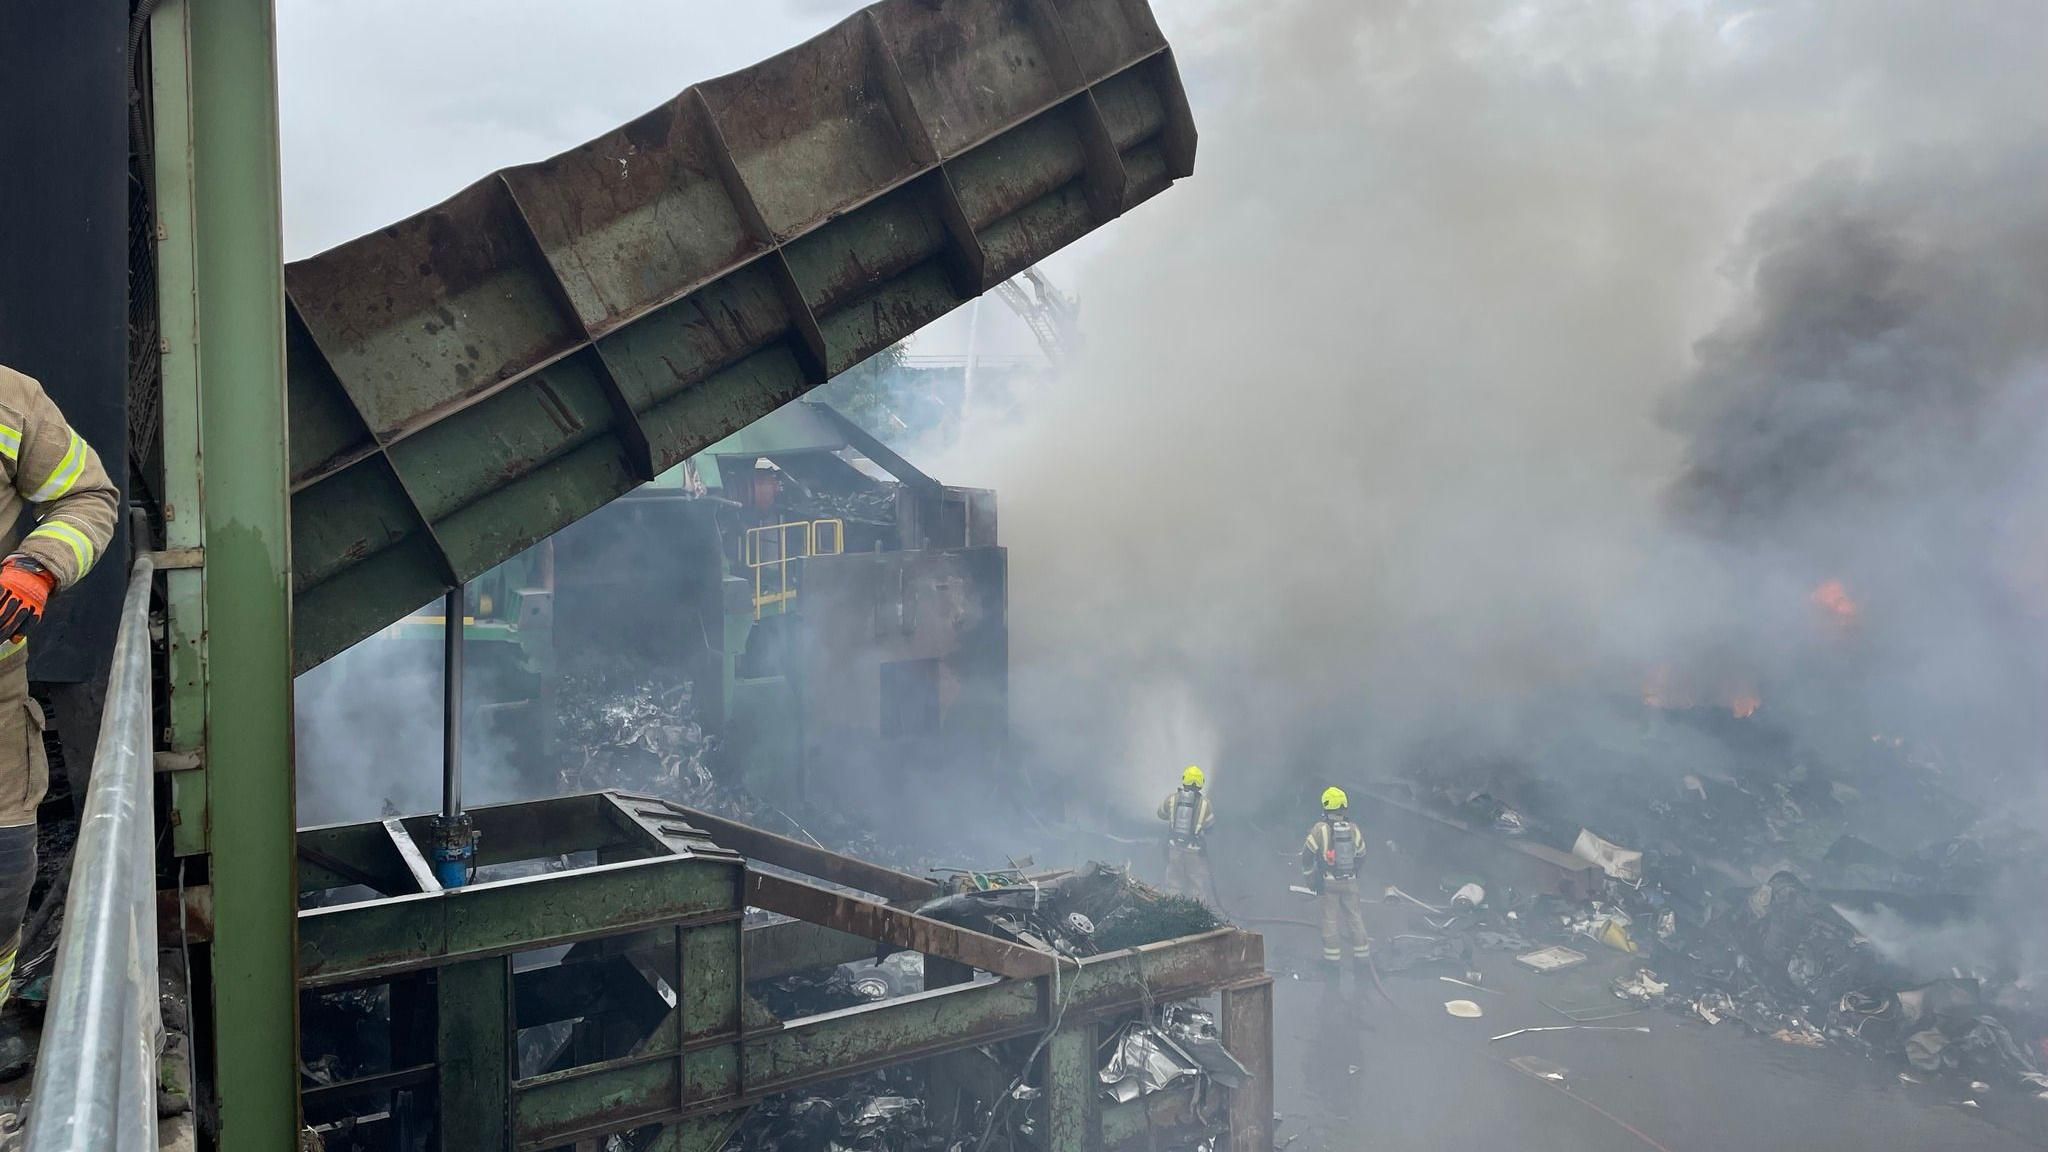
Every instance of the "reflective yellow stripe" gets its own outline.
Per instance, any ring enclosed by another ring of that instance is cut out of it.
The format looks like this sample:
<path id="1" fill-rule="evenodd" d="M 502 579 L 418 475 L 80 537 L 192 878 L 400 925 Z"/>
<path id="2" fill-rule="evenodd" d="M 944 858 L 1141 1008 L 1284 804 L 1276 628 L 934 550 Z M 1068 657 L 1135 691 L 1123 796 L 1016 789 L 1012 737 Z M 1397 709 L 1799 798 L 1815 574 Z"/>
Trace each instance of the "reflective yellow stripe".
<path id="1" fill-rule="evenodd" d="M 17 461 L 21 440 L 21 431 L 0 423 L 0 455 L 4 455 L 9 461 Z"/>
<path id="2" fill-rule="evenodd" d="M 96 551 L 92 542 L 83 532 L 67 522 L 53 519 L 42 522 L 29 535 L 30 539 L 40 536 L 56 539 L 68 545 L 76 558 L 77 570 L 73 579 L 81 577 L 92 567 Z"/>
<path id="3" fill-rule="evenodd" d="M 82 472 L 86 454 L 86 444 L 76 433 L 72 431 L 67 452 L 57 468 L 35 492 L 26 497 L 31 502 L 39 503 L 59 498 L 68 493 Z"/>
<path id="4" fill-rule="evenodd" d="M 24 637 L 19 637 L 13 640 L 0 644 L 0 660 L 10 657 L 26 646 L 28 640 Z"/>

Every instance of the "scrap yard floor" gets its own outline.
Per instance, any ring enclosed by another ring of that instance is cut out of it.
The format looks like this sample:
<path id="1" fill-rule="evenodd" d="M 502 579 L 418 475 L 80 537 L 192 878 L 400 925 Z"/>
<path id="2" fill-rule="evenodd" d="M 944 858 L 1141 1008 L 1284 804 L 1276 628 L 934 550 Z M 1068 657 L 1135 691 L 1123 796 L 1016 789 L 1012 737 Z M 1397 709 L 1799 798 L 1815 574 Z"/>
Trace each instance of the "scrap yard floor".
<path id="1" fill-rule="evenodd" d="M 1483 983 L 1500 994 L 1475 992 L 1417 973 L 1382 978 L 1391 1002 L 1348 972 L 1334 990 L 1316 974 L 1321 939 L 1314 928 L 1261 922 L 1275 984 L 1276 1103 L 1279 1143 L 1293 1152 L 1466 1148 L 1535 1148 L 1593 1152 L 1720 1152 L 1727 1149 L 1850 1150 L 1857 1152 L 1957 1149 L 1991 1152 L 2048 1147 L 2048 1102 L 2008 1095 L 1973 1112 L 1952 1088 L 1901 1083 L 1898 1067 L 1839 1050 L 1797 1048 L 1750 1034 L 1734 1021 L 1711 1027 L 1656 1007 L 1603 1025 L 1647 1025 L 1649 1033 L 1549 1032 L 1489 1041 L 1513 1029 L 1570 1023 L 1540 1001 L 1566 1007 L 1603 1002 L 1620 1011 L 1627 1007 L 1607 990 L 1608 980 L 1641 967 L 1632 957 L 1586 942 L 1587 963 L 1544 976 L 1522 970 L 1505 953 L 1480 953 Z M 1245 895 L 1232 910 L 1248 916 L 1315 919 L 1315 906 L 1305 900 L 1268 900 L 1253 909 Z M 1412 929 L 1398 910 L 1372 903 L 1365 909 L 1376 939 Z M 1562 1086 L 1531 1076 L 1508 1061 L 1532 1056 L 1567 1069 Z M 1485 1013 L 1480 1019 L 1453 1019 L 1443 1007 L 1451 999 L 1472 999 Z"/>

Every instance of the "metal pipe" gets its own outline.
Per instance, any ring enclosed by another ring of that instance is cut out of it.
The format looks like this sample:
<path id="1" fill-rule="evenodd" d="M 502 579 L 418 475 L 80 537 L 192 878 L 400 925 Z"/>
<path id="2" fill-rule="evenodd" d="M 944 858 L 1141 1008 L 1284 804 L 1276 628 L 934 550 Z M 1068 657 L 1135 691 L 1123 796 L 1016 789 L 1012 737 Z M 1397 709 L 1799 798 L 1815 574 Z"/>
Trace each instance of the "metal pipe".
<path id="1" fill-rule="evenodd" d="M 447 593 L 444 602 L 443 796 L 442 817 L 451 820 L 462 814 L 461 777 L 461 707 L 464 652 L 464 586 L 459 585 Z"/>
<path id="2" fill-rule="evenodd" d="M 41 1051 L 37 1062 L 26 1146 L 33 1152 L 126 1152 L 157 1148 L 154 1088 L 162 1032 L 157 983 L 152 791 L 152 696 L 148 611 L 154 563 L 144 555 L 133 566 L 119 626 L 87 799 L 76 844 Z"/>

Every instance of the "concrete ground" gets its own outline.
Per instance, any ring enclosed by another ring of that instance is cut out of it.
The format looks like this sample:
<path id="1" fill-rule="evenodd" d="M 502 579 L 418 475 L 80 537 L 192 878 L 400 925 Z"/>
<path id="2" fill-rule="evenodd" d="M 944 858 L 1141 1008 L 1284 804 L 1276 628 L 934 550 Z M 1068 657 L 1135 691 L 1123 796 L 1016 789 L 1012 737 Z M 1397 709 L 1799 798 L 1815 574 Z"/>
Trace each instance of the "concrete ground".
<path id="1" fill-rule="evenodd" d="M 1996 1089 L 1971 1110 L 1953 1087 L 1902 1083 L 1899 1066 L 1836 1049 L 1803 1049 L 1755 1036 L 1733 1021 L 1712 1027 L 1659 1008 L 1603 1024 L 1650 1027 L 1650 1033 L 1552 1032 L 1489 1040 L 1514 1029 L 1570 1023 L 1545 1004 L 1626 1006 L 1608 991 L 1607 982 L 1640 966 L 1632 957 L 1588 944 L 1588 963 L 1550 976 L 1527 972 L 1504 953 L 1482 953 L 1477 965 L 1490 995 L 1441 982 L 1435 974 L 1384 977 L 1385 996 L 1349 972 L 1333 987 L 1321 978 L 1315 904 L 1285 893 L 1287 874 L 1276 853 L 1268 863 L 1227 873 L 1221 886 L 1232 915 L 1267 934 L 1268 969 L 1276 975 L 1276 1100 L 1280 1142 L 1292 1152 L 1484 1148 L 1560 1149 L 1575 1152 L 1723 1152 L 1728 1149 L 1878 1152 L 1959 1149 L 1988 1152 L 2048 1147 L 2048 1103 L 2012 1088 Z M 1377 939 L 1414 929 L 1399 907 L 1372 903 L 1365 910 Z M 1562 1082 L 1543 1079 L 1511 1063 L 1521 1056 L 1564 1068 Z M 1480 1019 L 1453 1019 L 1443 1007 L 1451 999 L 1472 999 L 1485 1013 Z M 1365 892 L 1379 893 L 1386 880 L 1367 874 Z"/>

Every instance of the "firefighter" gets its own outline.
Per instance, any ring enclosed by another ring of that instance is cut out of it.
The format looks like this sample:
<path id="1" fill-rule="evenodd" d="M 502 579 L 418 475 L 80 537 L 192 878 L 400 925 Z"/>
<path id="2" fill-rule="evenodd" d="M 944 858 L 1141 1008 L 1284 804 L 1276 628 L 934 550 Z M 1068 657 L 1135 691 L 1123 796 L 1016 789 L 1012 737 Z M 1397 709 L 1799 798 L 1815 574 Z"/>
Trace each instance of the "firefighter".
<path id="1" fill-rule="evenodd" d="M 1220 907 L 1205 849 L 1205 834 L 1214 821 L 1214 814 L 1205 792 L 1205 774 L 1200 767 L 1191 765 L 1184 770 L 1180 787 L 1169 793 L 1159 806 L 1156 816 L 1168 824 L 1166 885 L 1169 892 L 1200 900 L 1214 907 Z"/>
<path id="2" fill-rule="evenodd" d="M 0 505 L 0 638 L 0 937 L 0 1009 L 11 996 L 23 917 L 36 871 L 36 810 L 48 786 L 48 767 L 42 739 L 45 717 L 29 693 L 27 645 L 51 595 L 81 580 L 112 539 L 120 498 L 94 450 L 69 427 L 61 412 L 35 380 L 0 365 Z M 0 1024 L 0 1073 L 23 1066 L 27 1050 L 13 1028 Z M 35 523 L 25 535 L 17 535 L 24 506 Z"/>
<path id="3" fill-rule="evenodd" d="M 1352 960 L 1362 968 L 1370 957 L 1370 944 L 1360 907 L 1357 873 L 1364 854 L 1363 831 L 1348 818 L 1348 797 L 1341 788 L 1328 787 L 1321 796 L 1322 817 L 1307 833 L 1301 855 L 1304 872 L 1319 893 L 1325 968 L 1335 971 L 1341 962 L 1348 939 Z"/>

